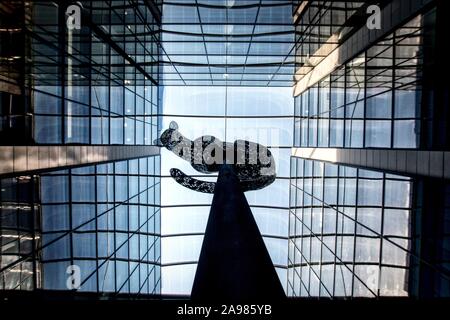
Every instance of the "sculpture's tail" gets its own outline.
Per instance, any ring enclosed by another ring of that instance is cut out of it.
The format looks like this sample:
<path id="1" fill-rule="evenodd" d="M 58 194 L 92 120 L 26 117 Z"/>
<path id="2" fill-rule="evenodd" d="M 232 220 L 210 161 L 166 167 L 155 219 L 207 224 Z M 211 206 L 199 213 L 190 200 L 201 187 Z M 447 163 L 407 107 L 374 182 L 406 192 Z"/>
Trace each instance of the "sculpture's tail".
<path id="1" fill-rule="evenodd" d="M 176 182 L 183 186 L 192 190 L 204 193 L 214 193 L 214 191 L 216 184 L 215 182 L 209 182 L 196 179 L 189 176 L 180 170 L 175 168 L 170 169 L 170 173 Z M 275 180 L 276 176 L 272 175 L 273 176 L 261 176 L 255 179 L 240 181 L 240 185 L 243 192 L 261 189 L 271 184 Z"/>
<path id="2" fill-rule="evenodd" d="M 209 182 L 196 179 L 189 176 L 184 173 L 180 170 L 175 168 L 173 168 L 169 170 L 171 175 L 175 180 L 176 182 L 185 187 L 195 191 L 206 193 L 214 193 L 214 191 L 216 184 L 215 182 Z"/>

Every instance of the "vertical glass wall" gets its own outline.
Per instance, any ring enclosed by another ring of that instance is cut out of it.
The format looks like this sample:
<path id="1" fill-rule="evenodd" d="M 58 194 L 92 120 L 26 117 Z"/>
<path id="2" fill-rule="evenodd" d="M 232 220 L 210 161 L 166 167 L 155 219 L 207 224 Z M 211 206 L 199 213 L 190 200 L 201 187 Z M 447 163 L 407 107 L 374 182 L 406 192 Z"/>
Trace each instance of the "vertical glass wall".
<path id="1" fill-rule="evenodd" d="M 311 1 L 307 3 L 303 1 L 294 0 L 294 19 L 296 35 L 296 63 L 300 66 L 305 66 L 305 70 L 296 70 L 298 75 L 303 75 L 312 68 L 308 67 L 310 57 L 314 60 L 322 59 L 326 56 L 323 54 L 316 54 L 317 50 L 324 44 L 337 44 L 339 39 L 334 36 L 341 33 L 341 38 L 345 37 L 348 31 L 353 29 L 349 26 L 344 26 L 347 21 L 365 4 L 361 1 Z"/>
<path id="2" fill-rule="evenodd" d="M 160 237 L 160 193 L 159 156 L 111 163 L 55 172 L 33 176 L 1 180 L 1 193 L 2 217 L 0 227 L 2 239 L 2 270 L 1 277 L 3 289 L 32 289 L 69 290 L 68 281 L 70 277 L 69 266 L 79 267 L 80 277 L 77 285 L 79 291 L 152 294 L 160 293 L 160 254 L 161 250 Z"/>
<path id="3" fill-rule="evenodd" d="M 72 30 L 67 27 L 66 6 L 59 6 L 50 1 L 32 2 L 6 2 L 5 6 L 11 7 L 16 21 L 10 21 L 10 15 L 5 14 L 5 28 L 14 30 L 2 38 L 2 47 L 8 43 L 15 48 L 23 48 L 23 52 L 15 53 L 5 52 L 5 61 L 1 70 L 2 80 L 7 84 L 1 88 L 1 143 L 7 145 L 13 142 L 17 144 L 112 144 L 151 145 L 157 134 L 158 92 L 158 75 L 159 33 L 155 18 L 145 1 L 81 1 L 81 28 Z"/>
<path id="4" fill-rule="evenodd" d="M 420 148 L 420 123 L 422 99 L 422 80 L 424 21 L 433 20 L 434 10 L 424 15 L 419 15 L 353 59 L 295 98 L 295 136 L 294 145 L 300 147 L 371 148 Z"/>
<path id="5" fill-rule="evenodd" d="M 111 5 L 105 2 L 86 2 L 83 12 L 90 15 L 92 25 L 83 26 L 80 31 L 67 31 L 65 35 L 60 33 L 53 34 L 55 38 L 46 40 L 54 42 L 60 41 L 64 37 L 64 48 L 54 48 L 53 56 L 43 55 L 48 46 L 44 43 L 38 42 L 34 44 L 33 57 L 37 63 L 33 64 L 33 73 L 41 73 L 42 65 L 52 64 L 60 73 L 48 79 L 39 79 L 33 88 L 34 109 L 36 114 L 34 134 L 37 143 L 130 144 L 143 145 L 151 144 L 157 133 L 157 123 L 156 119 L 158 100 L 157 80 L 158 68 L 157 62 L 158 48 L 154 32 L 157 26 L 151 13 L 143 2 L 136 7 L 127 1 L 112 1 Z M 46 16 L 56 20 L 58 16 L 58 8 L 51 5 L 43 7 L 37 6 L 36 12 L 46 12 L 43 18 L 38 14 L 39 19 L 32 25 L 33 31 L 39 35 L 48 33 L 45 27 L 52 21 L 46 21 Z M 53 85 L 51 81 L 56 81 L 65 88 L 64 92 Z M 65 60 L 60 61 L 61 49 L 68 53 Z M 69 68 L 58 68 L 60 62 L 66 63 Z M 136 63 L 145 63 L 145 67 L 137 67 Z M 42 20 L 43 26 L 38 22 Z M 64 132 L 58 129 L 64 128 Z"/>
<path id="6" fill-rule="evenodd" d="M 0 268 L 0 290 L 31 290 L 37 287 L 41 287 L 41 280 L 42 268 L 38 260 L 35 249 L 40 242 L 41 238 L 39 219 L 39 177 L 35 176 L 22 176 L 13 178 L 5 178 L 0 180 Z"/>
<path id="7" fill-rule="evenodd" d="M 160 211 L 159 204 L 160 182 L 158 168 L 159 156 L 140 159 L 131 160 L 50 173 L 41 176 L 41 194 L 42 247 L 37 249 L 41 251 L 43 278 L 42 283 L 44 289 L 66 290 L 67 268 L 70 264 L 79 266 L 81 271 L 80 291 L 153 294 L 160 292 Z"/>
<path id="8" fill-rule="evenodd" d="M 412 180 L 407 177 L 336 165 L 298 158 L 291 158 L 292 173 L 290 202 L 288 292 L 288 296 L 317 297 L 357 297 L 402 296 L 408 295 L 408 273 L 411 254 L 411 215 L 413 188 Z"/>
<path id="9" fill-rule="evenodd" d="M 142 1 L 114 0 L 110 1 L 82 1 L 75 3 L 80 9 L 80 28 L 70 29 L 71 20 L 65 10 L 70 6 L 51 1 L 28 2 L 24 1 L 3 1 L 0 13 L 0 145 L 48 145 L 50 149 L 55 145 L 152 145 L 158 134 L 160 25 L 161 1 Z M 79 266 L 81 280 L 79 291 L 154 294 L 160 293 L 160 156 L 17 177 L 1 178 L 0 209 L 0 289 L 35 289 L 68 290 L 69 266 Z"/>

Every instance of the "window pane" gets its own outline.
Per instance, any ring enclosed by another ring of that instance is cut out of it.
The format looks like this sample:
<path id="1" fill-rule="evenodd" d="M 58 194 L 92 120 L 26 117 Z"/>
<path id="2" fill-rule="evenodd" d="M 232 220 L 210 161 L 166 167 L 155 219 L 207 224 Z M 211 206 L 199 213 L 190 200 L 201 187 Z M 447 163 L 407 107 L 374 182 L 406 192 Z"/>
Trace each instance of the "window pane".
<path id="1" fill-rule="evenodd" d="M 390 142 L 391 138 L 390 134 L 391 130 L 391 121 L 384 121 L 370 120 L 366 122 L 366 147 L 389 148 L 390 146 Z"/>
<path id="2" fill-rule="evenodd" d="M 395 120 L 394 123 L 394 148 L 416 148 L 419 146 L 420 132 L 420 122 L 415 120 Z"/>

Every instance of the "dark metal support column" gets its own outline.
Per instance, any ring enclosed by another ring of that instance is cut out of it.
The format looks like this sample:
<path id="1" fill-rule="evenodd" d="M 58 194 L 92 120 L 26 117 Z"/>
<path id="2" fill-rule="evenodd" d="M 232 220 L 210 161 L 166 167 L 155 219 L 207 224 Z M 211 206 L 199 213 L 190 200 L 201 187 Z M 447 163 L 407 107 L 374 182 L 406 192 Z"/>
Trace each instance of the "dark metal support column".
<path id="1" fill-rule="evenodd" d="M 223 165 L 220 171 L 217 183 L 198 265 L 195 277 L 191 296 L 193 300 L 221 301 L 240 300 L 266 300 L 283 299 L 285 294 L 244 194 L 240 187 L 238 179 L 230 166 Z"/>

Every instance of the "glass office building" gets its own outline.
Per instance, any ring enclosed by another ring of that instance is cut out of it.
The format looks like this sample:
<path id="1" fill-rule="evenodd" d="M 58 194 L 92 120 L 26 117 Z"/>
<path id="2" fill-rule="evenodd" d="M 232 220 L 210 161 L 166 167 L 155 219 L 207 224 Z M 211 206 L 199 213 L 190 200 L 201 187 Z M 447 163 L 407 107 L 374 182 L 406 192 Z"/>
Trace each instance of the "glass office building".
<path id="1" fill-rule="evenodd" d="M 369 29 L 369 21 L 360 17 L 367 10 L 364 4 L 314 1 L 309 5 L 302 1 L 296 11 L 297 63 L 294 88 L 295 109 L 294 147 L 291 165 L 288 295 L 303 297 L 372 297 L 395 296 L 441 297 L 449 295 L 448 245 L 448 178 L 444 169 L 449 166 L 448 149 L 448 105 L 448 89 L 437 82 L 437 71 L 445 62 L 437 51 L 443 42 L 444 15 L 449 8 L 441 2 L 391 1 L 379 4 L 380 27 Z"/>
<path id="2" fill-rule="evenodd" d="M 441 0 L 343 1 L 251 0 L 115 0 L 70 2 L 46 1 L 1 1 L 0 12 L 0 292 L 20 291 L 133 298 L 159 298 L 190 295 L 213 196 L 189 190 L 176 183 L 169 173 L 173 167 L 204 181 L 215 181 L 218 176 L 199 173 L 188 163 L 156 144 L 160 133 L 176 121 L 180 132 L 191 140 L 210 134 L 223 141 L 250 140 L 270 148 L 276 163 L 276 181 L 264 189 L 245 193 L 281 283 L 288 298 L 419 297 L 446 297 L 450 296 L 449 237 L 450 148 L 448 90 L 448 67 L 445 57 L 448 4 Z"/>
<path id="3" fill-rule="evenodd" d="M 4 157 L 8 154 L 8 146 L 12 146 L 12 158 L 1 160 L 14 166 L 1 177 L 1 285 L 2 290 L 32 290 L 36 289 L 68 290 L 68 266 L 79 266 L 80 276 L 79 283 L 73 283 L 79 291 L 142 294 L 160 294 L 160 155 L 151 145 L 157 137 L 159 102 L 159 28 L 161 3 L 84 1 L 76 7 L 80 10 L 79 28 L 72 29 L 68 6 L 55 2 L 6 1 L 1 3 L 1 141 Z"/>

